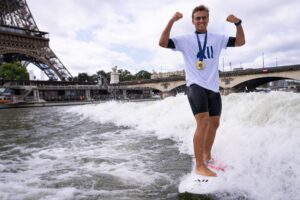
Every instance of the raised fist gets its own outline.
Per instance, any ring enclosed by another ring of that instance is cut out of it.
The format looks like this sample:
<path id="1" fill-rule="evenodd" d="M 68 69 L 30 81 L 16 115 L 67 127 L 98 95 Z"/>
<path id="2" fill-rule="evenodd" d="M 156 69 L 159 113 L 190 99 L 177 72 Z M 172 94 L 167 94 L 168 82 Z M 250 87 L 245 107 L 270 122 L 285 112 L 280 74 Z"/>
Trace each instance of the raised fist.
<path id="1" fill-rule="evenodd" d="M 237 23 L 241 20 L 235 16 L 231 14 L 231 15 L 228 16 L 226 20 L 231 23 Z"/>
<path id="2" fill-rule="evenodd" d="M 175 22 L 176 21 L 177 21 L 183 17 L 182 13 L 178 12 L 176 12 L 171 19 L 172 20 Z"/>

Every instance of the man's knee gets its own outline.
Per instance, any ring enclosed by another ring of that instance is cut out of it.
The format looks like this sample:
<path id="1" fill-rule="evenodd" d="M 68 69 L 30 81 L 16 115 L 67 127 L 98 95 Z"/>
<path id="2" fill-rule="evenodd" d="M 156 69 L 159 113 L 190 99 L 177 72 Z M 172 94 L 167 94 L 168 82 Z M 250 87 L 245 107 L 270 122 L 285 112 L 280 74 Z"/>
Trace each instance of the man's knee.
<path id="1" fill-rule="evenodd" d="M 217 122 L 213 122 L 213 123 L 209 125 L 213 127 L 212 128 L 216 129 L 219 128 L 220 122 L 218 120 Z"/>
<path id="2" fill-rule="evenodd" d="M 217 129 L 219 127 L 220 123 L 220 117 L 210 117 L 209 122 L 209 124 L 210 128 L 215 129 Z"/>
<path id="3" fill-rule="evenodd" d="M 209 115 L 208 112 L 204 112 L 206 113 L 199 113 L 195 115 L 195 117 L 197 124 L 197 128 L 204 128 L 208 126 L 210 121 L 209 119 Z"/>

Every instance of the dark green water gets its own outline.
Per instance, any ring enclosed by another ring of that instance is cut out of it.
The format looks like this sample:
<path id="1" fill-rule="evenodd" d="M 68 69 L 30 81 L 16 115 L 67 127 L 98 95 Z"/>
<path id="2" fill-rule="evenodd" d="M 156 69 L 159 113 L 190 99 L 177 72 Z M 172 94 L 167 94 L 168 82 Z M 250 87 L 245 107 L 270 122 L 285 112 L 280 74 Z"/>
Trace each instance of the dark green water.
<path id="1" fill-rule="evenodd" d="M 142 132 L 126 127 L 118 127 L 112 124 L 99 124 L 68 112 L 66 107 L 48 107 L 50 108 L 15 109 L 0 110 L 0 199 L 92 199 L 187 199 L 178 195 L 177 188 L 181 177 L 190 171 L 192 160 L 190 156 L 184 154 L 180 154 L 176 145 L 171 139 L 159 140 L 150 133 Z"/>

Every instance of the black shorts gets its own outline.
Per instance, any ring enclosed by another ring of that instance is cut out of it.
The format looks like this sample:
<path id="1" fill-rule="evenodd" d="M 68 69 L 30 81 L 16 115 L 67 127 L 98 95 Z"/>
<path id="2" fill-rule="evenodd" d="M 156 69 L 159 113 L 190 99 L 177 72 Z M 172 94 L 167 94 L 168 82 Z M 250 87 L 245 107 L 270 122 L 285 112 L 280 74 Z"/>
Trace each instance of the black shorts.
<path id="1" fill-rule="evenodd" d="M 198 85 L 194 84 L 192 84 L 192 85 L 188 87 L 187 92 L 188 99 L 193 113 L 195 115 L 199 113 L 208 112 L 209 112 L 209 116 L 219 116 L 221 115 L 222 107 L 221 95 L 220 94 L 204 88 Z"/>

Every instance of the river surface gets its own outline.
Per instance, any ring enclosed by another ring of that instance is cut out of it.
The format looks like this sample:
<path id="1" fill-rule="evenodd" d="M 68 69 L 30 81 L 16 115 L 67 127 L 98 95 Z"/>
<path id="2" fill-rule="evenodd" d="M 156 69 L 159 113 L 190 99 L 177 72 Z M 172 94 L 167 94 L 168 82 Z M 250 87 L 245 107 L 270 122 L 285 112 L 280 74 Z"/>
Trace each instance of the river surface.
<path id="1" fill-rule="evenodd" d="M 230 167 L 225 171 L 226 181 L 221 188 L 217 188 L 217 193 L 206 196 L 183 196 L 178 194 L 178 186 L 182 178 L 192 170 L 193 160 L 193 151 L 192 140 L 195 127 L 195 123 L 186 96 L 180 95 L 159 101 L 149 102 L 117 102 L 113 101 L 98 104 L 68 107 L 56 107 L 13 109 L 6 109 L 0 110 L 0 200 L 58 200 L 85 199 L 92 200 L 97 199 L 110 200 L 195 199 L 248 199 L 263 200 L 267 199 L 278 200 L 284 199 L 295 200 L 300 198 L 300 94 L 280 92 L 263 93 L 233 94 L 223 97 L 223 110 L 221 123 L 213 149 L 213 156 Z"/>

